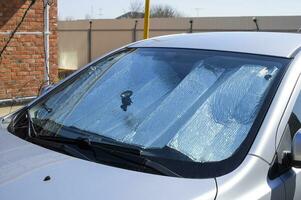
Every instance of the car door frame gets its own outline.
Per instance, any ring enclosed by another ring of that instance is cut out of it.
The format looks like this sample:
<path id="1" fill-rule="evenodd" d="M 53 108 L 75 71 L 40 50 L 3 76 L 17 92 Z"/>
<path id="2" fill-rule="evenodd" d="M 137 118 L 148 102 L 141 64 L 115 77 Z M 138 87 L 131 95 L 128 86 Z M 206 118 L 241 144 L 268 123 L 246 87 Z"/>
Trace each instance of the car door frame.
<path id="1" fill-rule="evenodd" d="M 282 173 L 279 174 L 279 177 L 283 183 L 285 191 L 286 200 L 297 200 L 301 199 L 301 190 L 298 191 L 297 188 L 301 188 L 301 169 L 296 168 L 290 165 L 292 164 L 290 162 L 288 167 L 287 165 L 287 170 L 286 170 Z M 282 144 L 283 139 L 287 133 L 286 130 L 289 125 L 290 118 L 294 112 L 295 106 L 297 104 L 297 100 L 301 102 L 301 75 L 299 75 L 297 82 L 293 91 L 292 92 L 291 97 L 287 105 L 287 109 L 285 111 L 283 115 L 285 116 L 289 116 L 289 118 L 282 118 L 281 122 L 280 122 L 279 126 L 284 126 L 286 127 L 282 133 L 277 132 L 275 145 L 276 144 L 278 144 L 275 149 L 277 150 Z M 274 161 L 275 163 L 276 162 L 277 152 L 276 150 L 275 155 Z M 295 132 L 290 132 L 292 135 L 296 134 L 296 130 L 293 131 Z M 301 116 L 301 110 L 300 108 L 300 115 Z M 301 128 L 301 124 L 299 125 L 300 127 L 298 128 Z M 300 118 L 300 119 L 299 123 L 301 121 L 301 117 Z M 271 164 L 272 167 L 274 163 L 272 165 Z M 286 152 L 281 152 L 284 153 Z"/>

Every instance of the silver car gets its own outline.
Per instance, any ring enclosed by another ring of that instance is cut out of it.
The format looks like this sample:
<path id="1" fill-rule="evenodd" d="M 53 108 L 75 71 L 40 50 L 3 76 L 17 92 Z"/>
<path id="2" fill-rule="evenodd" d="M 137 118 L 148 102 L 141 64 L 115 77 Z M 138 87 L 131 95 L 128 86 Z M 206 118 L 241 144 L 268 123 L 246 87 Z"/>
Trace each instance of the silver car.
<path id="1" fill-rule="evenodd" d="M 52 88 L 28 105 L 17 112 L 2 119 L 0 133 L 0 200 L 75 200 L 92 199 L 115 200 L 125 199 L 132 200 L 161 200 L 262 199 L 301 200 L 301 142 L 301 97 L 300 93 L 301 85 L 301 38 L 301 34 L 253 32 L 221 32 L 215 33 L 183 34 L 154 38 L 138 42 L 119 49 L 91 63 Z"/>

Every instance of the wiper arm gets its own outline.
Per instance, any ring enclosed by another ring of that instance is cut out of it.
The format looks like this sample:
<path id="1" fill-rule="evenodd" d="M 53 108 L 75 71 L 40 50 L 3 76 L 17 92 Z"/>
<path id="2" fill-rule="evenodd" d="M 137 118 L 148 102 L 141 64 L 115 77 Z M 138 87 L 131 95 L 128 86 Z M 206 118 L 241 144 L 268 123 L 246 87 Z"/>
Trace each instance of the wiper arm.
<path id="1" fill-rule="evenodd" d="M 43 145 L 49 146 L 53 148 L 61 150 L 68 154 L 72 156 L 90 161 L 94 161 L 93 160 L 89 158 L 89 157 L 77 150 L 76 149 L 76 148 L 70 146 L 70 144 L 74 144 L 78 145 L 79 144 L 83 144 L 83 146 L 86 142 L 83 140 L 84 141 L 77 140 L 79 141 L 74 141 L 68 140 L 70 141 L 61 138 L 55 137 L 41 136 L 37 136 L 35 137 L 31 137 L 30 140 L 36 143 Z"/>
<path id="2" fill-rule="evenodd" d="M 164 175 L 177 177 L 181 177 L 180 175 L 166 167 L 157 162 L 151 160 L 146 158 L 144 158 L 145 160 L 144 165 L 157 171 Z"/>
<path id="3" fill-rule="evenodd" d="M 120 158 L 133 164 L 146 167 L 155 171 L 163 175 L 170 176 L 180 177 L 181 176 L 161 164 L 148 158 L 147 155 L 152 154 L 146 150 L 139 147 L 123 143 L 107 137 L 95 134 L 80 130 L 75 127 L 62 127 L 62 129 L 67 129 L 65 130 L 71 132 L 75 132 L 85 137 L 71 138 L 60 137 L 48 136 L 40 136 L 35 130 L 32 122 L 29 116 L 29 130 L 31 130 L 35 136 L 30 138 L 37 138 L 41 140 L 45 140 L 52 141 L 57 143 L 72 144 L 81 147 L 89 147 L 97 161 L 96 149 L 99 149 L 109 154 Z M 75 149 L 66 145 L 60 148 L 67 153 L 77 157 L 78 156 L 81 158 L 92 161 L 88 157 L 83 154 Z M 70 149 L 73 149 L 72 153 Z"/>
<path id="4" fill-rule="evenodd" d="M 93 152 L 96 161 L 97 160 L 96 151 L 99 150 L 103 151 L 108 154 L 112 155 L 128 162 L 151 169 L 163 175 L 170 176 L 179 177 L 181 176 L 161 164 L 146 157 L 147 151 L 137 147 L 118 142 L 114 142 L 113 139 L 107 141 L 104 139 L 96 142 L 92 141 L 88 138 L 80 138 L 74 139 L 61 137 L 43 136 L 38 136 L 37 139 L 41 140 L 52 141 L 57 143 L 61 143 L 65 144 L 61 148 L 67 153 L 77 157 L 91 161 L 89 158 L 80 152 L 73 148 L 68 145 L 69 144 L 77 145 L 81 148 L 90 148 Z"/>
<path id="5" fill-rule="evenodd" d="M 142 166 L 146 167 L 155 171 L 163 175 L 169 176 L 180 177 L 182 177 L 180 175 L 161 164 L 146 157 L 146 154 L 150 154 L 147 151 L 139 148 L 129 146 L 131 145 L 122 144 L 124 145 L 105 142 L 100 143 L 98 142 L 91 142 L 91 145 L 96 148 L 101 149 L 105 151 L 111 155 L 114 155 L 120 158 L 136 164 Z"/>

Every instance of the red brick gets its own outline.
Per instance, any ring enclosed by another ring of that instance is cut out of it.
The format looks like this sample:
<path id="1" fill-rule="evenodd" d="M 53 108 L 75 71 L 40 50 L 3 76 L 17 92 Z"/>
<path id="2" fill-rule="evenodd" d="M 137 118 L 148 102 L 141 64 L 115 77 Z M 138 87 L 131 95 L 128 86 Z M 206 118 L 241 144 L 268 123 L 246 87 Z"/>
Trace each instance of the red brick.
<path id="1" fill-rule="evenodd" d="M 10 42 L 4 53 L 0 62 L 0 99 L 36 95 L 44 77 L 44 47 L 43 36 L 39 35 L 15 35 Z M 12 31 L 20 21 L 26 9 L 30 4 L 30 0 L 0 0 L 0 9 L 3 14 L 0 18 L 0 32 L 8 31 Z M 50 26 L 52 34 L 50 37 L 50 54 L 51 78 L 56 81 L 58 72 L 57 67 L 57 4 L 56 0 L 53 0 L 54 4 L 52 4 L 50 12 Z M 37 0 L 30 11 L 28 13 L 24 21 L 18 30 L 19 32 L 24 31 L 43 31 L 43 0 Z M 3 47 L 8 40 L 9 36 L 7 35 L 0 35 L 0 47 Z"/>

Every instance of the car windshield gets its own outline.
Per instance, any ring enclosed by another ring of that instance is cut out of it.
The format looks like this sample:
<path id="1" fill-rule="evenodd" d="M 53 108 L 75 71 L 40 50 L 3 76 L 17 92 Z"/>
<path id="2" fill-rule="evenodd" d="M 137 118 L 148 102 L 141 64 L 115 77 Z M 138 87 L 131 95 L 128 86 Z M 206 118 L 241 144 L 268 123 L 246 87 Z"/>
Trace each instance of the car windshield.
<path id="1" fill-rule="evenodd" d="M 79 133 L 65 132 L 62 128 L 71 128 L 84 131 L 116 140 L 120 142 L 146 149 L 161 149 L 168 147 L 185 155 L 195 162 L 199 163 L 220 161 L 229 158 L 240 146 L 247 136 L 261 108 L 273 81 L 277 79 L 277 75 L 284 64 L 283 59 L 271 57 L 227 52 L 164 48 L 140 48 L 123 50 L 100 60 L 83 70 L 75 77 L 64 83 L 28 110 L 33 123 L 40 128 L 37 134 L 74 138 Z"/>

